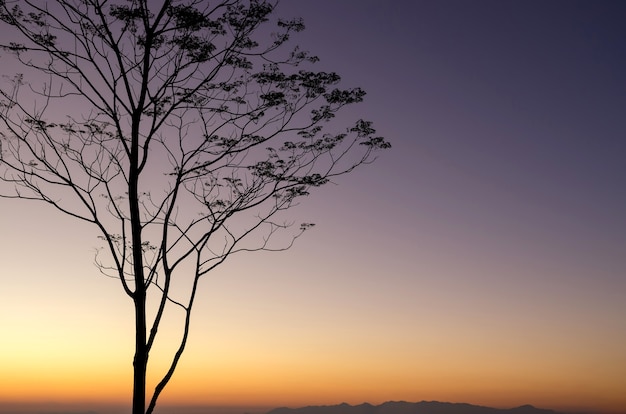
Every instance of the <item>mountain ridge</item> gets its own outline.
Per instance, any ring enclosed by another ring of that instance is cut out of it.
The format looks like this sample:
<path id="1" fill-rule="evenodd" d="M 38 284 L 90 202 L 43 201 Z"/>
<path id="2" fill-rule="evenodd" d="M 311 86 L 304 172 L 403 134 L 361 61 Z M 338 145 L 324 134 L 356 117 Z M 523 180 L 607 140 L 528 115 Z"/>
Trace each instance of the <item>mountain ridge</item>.
<path id="1" fill-rule="evenodd" d="M 408 402 L 402 401 L 390 401 L 377 405 L 373 405 L 368 403 L 364 403 L 357 405 L 352 405 L 345 403 L 334 405 L 308 406 L 297 408 L 282 407 L 271 410 L 266 414 L 566 414 L 549 409 L 537 408 L 528 404 L 517 407 L 505 409 L 499 408 L 495 408 L 465 403 L 454 403 L 434 401 Z"/>

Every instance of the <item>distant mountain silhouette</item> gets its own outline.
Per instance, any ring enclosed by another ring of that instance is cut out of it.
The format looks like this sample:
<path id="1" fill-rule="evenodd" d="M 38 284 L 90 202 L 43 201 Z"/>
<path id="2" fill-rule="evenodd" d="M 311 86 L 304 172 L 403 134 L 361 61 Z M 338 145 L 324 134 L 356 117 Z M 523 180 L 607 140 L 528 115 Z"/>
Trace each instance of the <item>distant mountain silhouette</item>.
<path id="1" fill-rule="evenodd" d="M 266 414 L 562 414 L 552 410 L 536 408 L 530 405 L 524 405 L 519 407 L 508 409 L 500 409 L 461 403 L 451 403 L 432 401 L 423 401 L 418 403 L 402 402 L 387 402 L 377 406 L 366 403 L 353 406 L 345 403 L 331 406 L 311 406 L 299 408 L 288 408 L 284 407 L 271 410 Z"/>

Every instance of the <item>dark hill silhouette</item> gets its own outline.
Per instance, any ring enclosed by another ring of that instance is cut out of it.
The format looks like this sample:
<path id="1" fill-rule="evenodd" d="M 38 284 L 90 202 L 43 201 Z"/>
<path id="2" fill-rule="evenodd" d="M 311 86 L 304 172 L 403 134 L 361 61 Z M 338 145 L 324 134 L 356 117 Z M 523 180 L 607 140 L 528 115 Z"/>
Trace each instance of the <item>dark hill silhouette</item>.
<path id="1" fill-rule="evenodd" d="M 552 410 L 536 408 L 530 405 L 524 405 L 519 407 L 508 409 L 500 409 L 461 403 L 451 403 L 432 401 L 423 401 L 418 403 L 402 402 L 387 402 L 377 406 L 366 403 L 353 406 L 345 403 L 331 406 L 311 406 L 299 408 L 288 408 L 284 407 L 271 410 L 266 414 L 562 414 Z"/>

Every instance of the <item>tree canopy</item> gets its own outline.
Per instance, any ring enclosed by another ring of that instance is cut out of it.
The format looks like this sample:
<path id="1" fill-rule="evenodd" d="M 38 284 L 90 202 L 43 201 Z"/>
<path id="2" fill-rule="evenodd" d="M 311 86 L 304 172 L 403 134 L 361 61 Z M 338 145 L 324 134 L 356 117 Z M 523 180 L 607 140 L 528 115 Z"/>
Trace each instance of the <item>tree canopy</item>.
<path id="1" fill-rule="evenodd" d="M 3 32 L 2 49 L 22 64 L 20 73 L 3 79 L 0 95 L 0 196 L 41 201 L 98 229 L 104 247 L 97 256 L 97 266 L 106 275 L 117 278 L 135 306 L 134 414 L 150 413 L 177 365 L 187 342 L 190 318 L 200 278 L 238 252 L 286 249 L 312 223 L 295 224 L 282 214 L 314 189 L 373 160 L 377 151 L 391 147 L 365 119 L 341 129 L 334 118 L 345 106 L 363 101 L 365 93 L 359 88 L 340 88 L 338 73 L 311 70 L 318 58 L 297 47 L 289 47 L 292 36 L 305 28 L 301 19 L 276 19 L 276 1 L 252 0 L 165 0 L 160 2 L 143 0 L 55 0 L 0 0 L 0 19 Z M 146 366 L 164 314 L 171 306 L 184 310 L 184 328 L 178 349 L 145 407 Z M 185 296 L 174 295 L 172 286 L 182 279 L 188 286 Z M 154 298 L 155 307 L 146 306 L 148 296 Z"/>

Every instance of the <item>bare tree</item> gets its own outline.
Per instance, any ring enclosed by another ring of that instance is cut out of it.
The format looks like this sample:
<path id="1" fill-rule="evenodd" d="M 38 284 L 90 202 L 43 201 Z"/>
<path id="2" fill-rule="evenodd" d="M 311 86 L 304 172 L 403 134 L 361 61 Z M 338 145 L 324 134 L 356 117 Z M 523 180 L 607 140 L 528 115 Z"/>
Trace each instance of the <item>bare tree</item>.
<path id="1" fill-rule="evenodd" d="M 0 93 L 0 179 L 4 181 L 1 197 L 38 200 L 97 228 L 104 245 L 95 262 L 102 273 L 117 278 L 134 305 L 135 334 L 133 414 L 150 413 L 175 370 L 187 343 L 191 315 L 200 278 L 234 255 L 243 251 L 286 250 L 311 224 L 293 225 L 283 214 L 312 189 L 373 160 L 376 151 L 391 146 L 363 119 L 341 132 L 326 132 L 338 110 L 363 100 L 362 89 L 337 89 L 340 78 L 336 73 L 306 70 L 317 58 L 297 48 L 286 48 L 291 35 L 304 29 L 302 21 L 272 18 L 277 2 L 260 0 L 163 0 L 158 2 L 145 0 L 0 0 L 2 50 L 15 56 L 24 72 L 4 80 Z M 185 315 L 181 339 L 168 367 L 152 393 L 146 396 L 146 370 L 165 312 L 172 308 L 181 308 Z M 182 280 L 188 282 L 187 294 L 175 296 L 172 287 Z M 148 297 L 157 305 L 148 306 Z"/>

